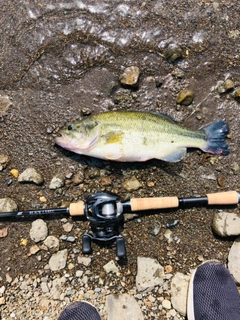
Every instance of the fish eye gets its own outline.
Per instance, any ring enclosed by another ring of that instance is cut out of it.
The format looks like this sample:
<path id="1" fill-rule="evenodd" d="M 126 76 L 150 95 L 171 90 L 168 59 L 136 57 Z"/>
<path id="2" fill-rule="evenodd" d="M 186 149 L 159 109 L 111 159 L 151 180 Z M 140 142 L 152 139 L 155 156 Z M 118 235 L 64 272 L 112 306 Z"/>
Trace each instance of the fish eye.
<path id="1" fill-rule="evenodd" d="M 69 131 L 73 129 L 73 125 L 72 124 L 68 126 L 68 129 Z"/>

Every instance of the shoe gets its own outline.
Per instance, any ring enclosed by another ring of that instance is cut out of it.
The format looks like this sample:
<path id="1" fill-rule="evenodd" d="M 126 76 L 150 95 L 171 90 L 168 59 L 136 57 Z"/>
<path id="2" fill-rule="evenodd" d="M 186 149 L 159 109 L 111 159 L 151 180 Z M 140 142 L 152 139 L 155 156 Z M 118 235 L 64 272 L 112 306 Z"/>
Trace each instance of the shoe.
<path id="1" fill-rule="evenodd" d="M 101 318 L 98 312 L 94 306 L 87 302 L 74 302 L 65 308 L 60 315 L 58 319 L 59 320 L 101 320 Z"/>
<path id="2" fill-rule="evenodd" d="M 226 268 L 219 262 L 215 260 L 211 260 L 205 262 L 195 270 L 191 278 L 189 286 L 187 306 L 187 314 L 188 320 L 240 320 L 240 297 L 235 283 L 227 268 Z"/>

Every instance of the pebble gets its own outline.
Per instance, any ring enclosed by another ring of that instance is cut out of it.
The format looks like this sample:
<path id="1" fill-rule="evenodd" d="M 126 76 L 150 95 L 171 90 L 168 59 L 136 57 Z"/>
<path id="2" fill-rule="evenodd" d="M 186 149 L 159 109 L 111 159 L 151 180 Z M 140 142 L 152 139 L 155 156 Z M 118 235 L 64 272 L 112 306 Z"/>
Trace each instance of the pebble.
<path id="1" fill-rule="evenodd" d="M 138 257 L 137 262 L 137 268 L 136 285 L 137 291 L 140 292 L 150 291 L 156 286 L 163 286 L 164 269 L 159 263 L 157 260 L 149 258 L 143 257 Z"/>
<path id="2" fill-rule="evenodd" d="M 49 268 L 53 271 L 57 271 L 65 268 L 67 261 L 68 250 L 67 249 L 63 249 L 52 255 L 49 261 Z"/>
<path id="3" fill-rule="evenodd" d="M 12 104 L 11 100 L 10 100 L 9 96 L 5 95 L 4 96 L 0 96 L 0 118 L 1 118 L 7 114 L 9 108 Z"/>
<path id="4" fill-rule="evenodd" d="M 1 228 L 0 231 L 0 238 L 4 238 L 7 237 L 8 233 L 8 229 L 6 226 L 5 228 Z"/>
<path id="5" fill-rule="evenodd" d="M 103 267 L 106 272 L 106 273 L 110 273 L 111 272 L 117 274 L 119 273 L 119 269 L 116 265 L 112 259 L 111 261 L 110 261 L 105 265 Z"/>
<path id="6" fill-rule="evenodd" d="M 228 257 L 228 268 L 234 279 L 239 285 L 240 283 L 240 267 L 239 269 L 240 261 L 240 237 L 238 237 L 234 242 L 230 250 Z"/>
<path id="7" fill-rule="evenodd" d="M 4 171 L 2 170 L 5 169 L 9 163 L 10 161 L 9 157 L 7 155 L 1 154 L 0 155 L 0 171 Z"/>
<path id="8" fill-rule="evenodd" d="M 29 167 L 19 175 L 18 180 L 20 182 L 32 182 L 38 185 L 42 184 L 44 181 L 42 174 L 35 169 L 36 168 Z"/>
<path id="9" fill-rule="evenodd" d="M 161 227 L 161 223 L 159 222 L 155 222 L 153 228 L 148 232 L 151 234 L 155 236 L 156 236 L 160 233 Z"/>
<path id="10" fill-rule="evenodd" d="M 71 232 L 73 227 L 73 224 L 72 224 L 68 222 L 64 224 L 63 223 L 63 228 L 65 232 Z"/>
<path id="11" fill-rule="evenodd" d="M 132 67 L 127 67 L 124 71 L 119 77 L 119 80 L 122 85 L 126 86 L 137 87 L 138 85 L 140 73 L 140 69 L 136 66 L 130 66 Z"/>
<path id="12" fill-rule="evenodd" d="M 45 221 L 41 219 L 36 219 L 32 224 L 32 226 L 30 230 L 30 238 L 36 243 L 40 241 L 45 240 L 48 234 L 48 229 L 47 225 Z"/>
<path id="13" fill-rule="evenodd" d="M 134 319 L 139 320 L 144 320 L 144 317 L 140 308 L 140 307 L 135 298 L 130 295 L 125 293 L 125 294 L 118 295 L 114 295 L 110 294 L 106 297 L 106 305 L 108 312 L 108 319 L 120 320 L 124 319 L 125 320 L 130 320 Z"/>
<path id="14" fill-rule="evenodd" d="M 77 260 L 79 264 L 81 264 L 85 266 L 89 266 L 90 265 L 92 260 L 91 259 L 90 257 L 80 256 L 78 256 Z"/>
<path id="15" fill-rule="evenodd" d="M 44 241 L 44 245 L 52 252 L 55 252 L 59 250 L 59 240 L 54 236 L 50 236 L 52 235 L 48 236 Z"/>
<path id="16" fill-rule="evenodd" d="M 71 243 L 75 242 L 76 238 L 73 236 L 62 235 L 61 237 L 60 235 L 60 239 L 64 241 L 71 242 L 73 242 Z"/>
<path id="17" fill-rule="evenodd" d="M 167 49 L 166 54 L 166 59 L 171 63 L 172 63 L 181 58 L 182 58 L 183 54 L 182 49 L 178 46 L 175 44 L 170 44 Z"/>
<path id="18" fill-rule="evenodd" d="M 173 308 L 177 310 L 180 314 L 184 316 L 186 315 L 187 307 L 187 298 L 190 276 L 178 272 L 173 276 L 171 284 L 171 301 Z"/>
<path id="19" fill-rule="evenodd" d="M 212 223 L 212 227 L 215 233 L 219 235 L 224 237 L 227 236 L 233 236 L 240 235 L 240 216 L 237 214 L 233 212 L 220 211 L 216 213 L 215 212 Z"/>
<path id="20" fill-rule="evenodd" d="M 193 91 L 188 89 L 185 89 L 181 91 L 178 95 L 176 103 L 179 104 L 187 106 L 191 104 L 193 100 L 194 96 L 194 95 Z"/>
<path id="21" fill-rule="evenodd" d="M 19 174 L 19 171 L 17 169 L 13 169 L 9 172 L 14 176 L 12 177 L 18 178 Z"/>
<path id="22" fill-rule="evenodd" d="M 234 89 L 234 84 L 232 80 L 228 79 L 224 80 L 226 81 L 218 81 L 217 85 L 217 89 L 220 94 L 225 93 L 229 91 Z"/>
<path id="23" fill-rule="evenodd" d="M 18 210 L 18 206 L 16 202 L 13 199 L 9 198 L 1 198 L 0 201 L 0 212 L 9 212 L 16 211 Z"/>
<path id="24" fill-rule="evenodd" d="M 80 184 L 84 181 L 84 173 L 83 171 L 79 171 L 75 174 L 74 175 L 72 180 L 73 184 L 74 185 L 76 186 Z"/>
<path id="25" fill-rule="evenodd" d="M 64 186 L 65 182 L 65 180 L 64 176 L 57 174 L 59 175 L 54 176 L 51 181 L 49 187 L 52 190 L 58 189 Z"/>
<path id="26" fill-rule="evenodd" d="M 137 190 L 142 187 L 141 183 L 139 182 L 135 176 L 134 176 L 130 179 L 125 181 L 122 185 L 123 188 L 128 192 L 132 192 Z"/>
<path id="27" fill-rule="evenodd" d="M 238 102 L 240 102 L 240 88 L 237 88 L 234 92 L 234 99 Z"/>
<path id="28" fill-rule="evenodd" d="M 179 219 L 168 219 L 166 225 L 167 228 L 172 229 L 176 227 L 179 223 Z"/>
<path id="29" fill-rule="evenodd" d="M 169 229 L 165 231 L 164 236 L 167 240 L 169 244 L 170 243 L 173 241 L 173 232 Z"/>
<path id="30" fill-rule="evenodd" d="M 170 310 L 171 308 L 171 302 L 169 300 L 165 299 L 162 301 L 162 304 L 163 308 Z"/>

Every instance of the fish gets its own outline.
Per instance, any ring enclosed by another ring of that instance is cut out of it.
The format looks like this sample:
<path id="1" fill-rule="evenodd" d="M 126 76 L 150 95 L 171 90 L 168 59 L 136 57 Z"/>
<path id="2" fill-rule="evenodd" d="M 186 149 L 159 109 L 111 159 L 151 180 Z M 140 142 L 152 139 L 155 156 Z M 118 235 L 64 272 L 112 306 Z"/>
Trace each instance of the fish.
<path id="1" fill-rule="evenodd" d="M 169 162 L 176 162 L 180 161 L 185 157 L 188 148 L 196 148 L 201 150 L 210 154 L 225 155 L 229 154 L 228 146 L 225 142 L 229 130 L 228 123 L 224 120 L 220 120 L 198 130 L 193 130 L 180 125 L 169 116 L 161 113 L 155 113 L 144 111 L 121 111 L 111 111 L 95 114 L 85 117 L 77 122 L 71 124 L 61 130 L 55 140 L 56 144 L 67 150 L 80 154 L 90 156 L 101 159 L 123 162 L 143 162 L 152 159 L 157 159 Z"/>

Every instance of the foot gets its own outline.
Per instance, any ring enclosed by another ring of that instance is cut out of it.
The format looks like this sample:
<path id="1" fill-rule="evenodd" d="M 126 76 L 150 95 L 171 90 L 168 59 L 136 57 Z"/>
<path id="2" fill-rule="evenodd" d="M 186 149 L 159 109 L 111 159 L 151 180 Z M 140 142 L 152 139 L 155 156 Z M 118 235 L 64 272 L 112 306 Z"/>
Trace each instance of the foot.
<path id="1" fill-rule="evenodd" d="M 59 320 L 101 320 L 101 318 L 98 312 L 94 306 L 87 302 L 74 302 L 65 308 L 60 315 L 58 319 Z"/>
<path id="2" fill-rule="evenodd" d="M 194 272 L 191 278 L 189 286 L 188 299 L 187 312 L 188 320 L 240 320 L 240 297 L 235 283 L 227 268 L 226 268 L 219 262 L 215 260 L 207 261 L 198 267 Z"/>

